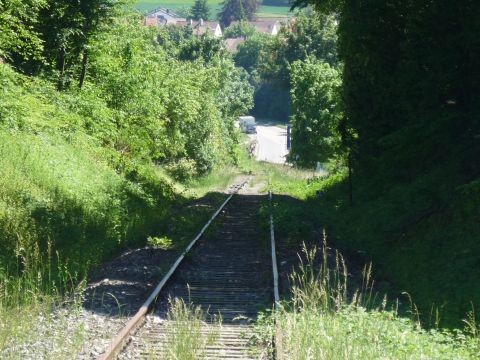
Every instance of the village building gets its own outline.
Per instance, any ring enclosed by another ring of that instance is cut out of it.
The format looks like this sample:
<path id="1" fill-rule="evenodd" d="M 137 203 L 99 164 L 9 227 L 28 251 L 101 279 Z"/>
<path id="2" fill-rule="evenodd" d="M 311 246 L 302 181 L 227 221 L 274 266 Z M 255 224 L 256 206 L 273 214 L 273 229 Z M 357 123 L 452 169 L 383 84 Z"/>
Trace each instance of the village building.
<path id="1" fill-rule="evenodd" d="M 277 35 L 280 29 L 281 25 L 279 21 L 277 20 L 255 20 L 250 22 L 250 24 L 254 27 L 257 32 L 262 33 L 268 34 L 273 36 Z"/>
<path id="2" fill-rule="evenodd" d="M 256 32 L 267 34 L 273 36 L 277 35 L 281 28 L 286 26 L 294 21 L 294 18 L 255 18 L 254 20 L 247 22 L 254 28 Z M 229 38 L 225 39 L 225 48 L 229 51 L 233 53 L 237 52 L 239 46 L 245 41 L 245 37 L 239 37 L 235 38 Z M 235 26 L 239 24 L 239 21 L 235 21 L 230 24 L 230 26 Z"/>
<path id="3" fill-rule="evenodd" d="M 149 26 L 157 26 L 170 25 L 170 24 L 174 25 L 181 21 L 186 21 L 186 19 L 182 18 L 177 14 L 165 8 L 157 8 L 145 14 L 144 19 L 144 25 Z"/>
<path id="4" fill-rule="evenodd" d="M 248 21 L 248 25 L 249 23 L 257 32 L 266 34 L 274 36 L 278 34 L 278 33 L 282 27 L 287 25 L 287 23 L 292 20 L 289 18 L 254 18 L 252 21 Z M 235 21 L 230 24 L 230 26 L 235 26 L 239 24 L 239 21 Z"/>
<path id="5" fill-rule="evenodd" d="M 165 8 L 157 8 L 145 14 L 144 19 L 144 25 L 149 26 L 163 26 L 167 25 L 186 26 L 191 26 L 194 35 L 199 36 L 208 33 L 216 37 L 222 37 L 223 33 L 219 21 L 205 21 L 201 19 L 198 21 L 182 18 L 177 14 L 170 10 Z M 274 36 L 277 35 L 281 27 L 286 25 L 289 20 L 288 18 L 256 18 L 248 23 L 253 26 L 257 32 L 267 34 Z M 226 39 L 226 48 L 235 53 L 239 44 L 245 40 L 242 38 L 235 39 Z M 239 23 L 235 21 L 229 26 L 234 26 Z"/>
<path id="6" fill-rule="evenodd" d="M 239 45 L 243 43 L 245 40 L 245 38 L 243 37 L 240 37 L 236 38 L 229 38 L 225 39 L 225 46 L 228 51 L 233 53 L 237 52 Z"/>
<path id="7" fill-rule="evenodd" d="M 197 21 L 191 19 L 187 20 L 177 21 L 175 25 L 182 26 L 188 26 L 192 27 L 193 35 L 199 36 L 208 33 L 216 37 L 221 37 L 223 34 L 221 28 L 220 23 L 216 21 L 205 21 L 201 19 Z"/>

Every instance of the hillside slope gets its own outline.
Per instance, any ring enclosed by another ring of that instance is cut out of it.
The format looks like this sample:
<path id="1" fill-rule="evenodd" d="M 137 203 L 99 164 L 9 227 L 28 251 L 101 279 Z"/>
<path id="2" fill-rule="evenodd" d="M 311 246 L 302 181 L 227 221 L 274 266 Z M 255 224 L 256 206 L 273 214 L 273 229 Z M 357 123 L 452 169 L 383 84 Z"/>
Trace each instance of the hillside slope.
<path id="1" fill-rule="evenodd" d="M 103 147 L 99 139 L 87 134 L 84 125 L 88 119 L 69 109 L 70 102 L 82 100 L 71 95 L 60 94 L 46 82 L 25 77 L 16 73 L 8 65 L 0 65 L 0 76 L 3 93 L 0 99 L 0 165 L 2 169 L 0 176 L 0 272 L 19 270 L 27 273 L 41 267 L 46 260 L 44 256 L 58 252 L 62 260 L 67 260 L 72 271 L 82 273 L 92 264 L 97 263 L 122 247 L 144 241 L 146 235 L 158 229 L 167 213 L 173 194 L 171 186 L 156 175 L 154 167 L 147 163 L 137 163 L 135 176 L 117 171 L 111 159 L 117 157 L 114 150 Z M 97 108 L 92 111 L 108 112 L 108 107 Z"/>

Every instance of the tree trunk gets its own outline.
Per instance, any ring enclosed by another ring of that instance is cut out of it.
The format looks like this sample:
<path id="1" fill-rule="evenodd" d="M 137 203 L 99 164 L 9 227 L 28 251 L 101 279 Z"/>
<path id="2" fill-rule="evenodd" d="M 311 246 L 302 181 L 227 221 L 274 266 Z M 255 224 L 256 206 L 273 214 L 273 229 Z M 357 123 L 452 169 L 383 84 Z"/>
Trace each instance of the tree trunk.
<path id="1" fill-rule="evenodd" d="M 64 86 L 65 63 L 66 61 L 66 51 L 65 47 L 62 47 L 60 51 L 59 68 L 60 72 L 60 76 L 59 81 L 57 87 L 59 91 L 63 90 Z"/>
<path id="2" fill-rule="evenodd" d="M 89 48 L 85 47 L 83 53 L 83 58 L 82 69 L 79 82 L 79 88 L 81 89 L 83 86 L 85 79 L 87 71 L 88 65 L 88 49 Z"/>

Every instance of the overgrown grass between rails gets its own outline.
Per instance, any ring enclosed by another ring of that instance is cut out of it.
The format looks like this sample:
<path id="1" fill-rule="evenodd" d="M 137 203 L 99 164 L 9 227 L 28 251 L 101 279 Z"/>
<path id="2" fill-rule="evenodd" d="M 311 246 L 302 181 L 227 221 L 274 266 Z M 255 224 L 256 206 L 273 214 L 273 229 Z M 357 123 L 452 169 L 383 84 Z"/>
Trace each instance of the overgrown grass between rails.
<path id="1" fill-rule="evenodd" d="M 411 319 L 400 317 L 395 307 L 389 308 L 386 298 L 379 303 L 375 301 L 371 290 L 370 271 L 366 268 L 363 286 L 352 292 L 348 284 L 348 271 L 340 254 L 329 255 L 325 242 L 321 254 L 320 268 L 318 265 L 316 249 L 304 250 L 305 260 L 291 278 L 293 296 L 291 301 L 284 304 L 275 315 L 277 325 L 282 337 L 285 358 L 298 360 L 309 359 L 433 359 L 476 359 L 480 350 L 480 339 L 477 325 L 471 321 L 464 331 L 430 330 L 424 330 L 415 318 Z"/>
<path id="2" fill-rule="evenodd" d="M 207 324 L 205 321 L 205 314 L 200 306 L 194 306 L 178 298 L 169 299 L 169 306 L 168 319 L 165 324 L 166 341 L 164 345 L 165 353 L 159 358 L 165 360 L 177 360 L 181 359 L 190 360 L 198 360 L 206 358 L 206 347 L 214 344 L 217 340 L 219 335 L 221 324 L 221 318 L 214 324 Z M 158 358 L 153 350 L 150 350 L 150 356 L 153 360 Z"/>
<path id="3" fill-rule="evenodd" d="M 216 191 L 222 191 L 226 190 L 228 186 L 232 184 L 236 177 L 240 175 L 241 171 L 237 167 L 232 165 L 228 166 L 224 165 L 217 168 L 210 173 L 199 178 L 190 181 L 185 184 L 186 190 L 184 194 L 189 197 L 199 197 L 204 196 L 207 192 Z"/>
<path id="4" fill-rule="evenodd" d="M 300 169 L 293 167 L 287 164 L 283 165 L 257 161 L 248 155 L 247 151 L 242 151 L 238 157 L 238 168 L 245 174 L 254 175 L 249 186 L 257 188 L 261 192 L 266 192 L 272 190 L 277 193 L 287 193 L 292 192 L 298 194 L 304 193 L 304 188 L 303 184 L 313 182 L 312 180 L 318 179 L 319 175 L 313 171 Z M 249 141 L 244 137 L 244 142 Z"/>

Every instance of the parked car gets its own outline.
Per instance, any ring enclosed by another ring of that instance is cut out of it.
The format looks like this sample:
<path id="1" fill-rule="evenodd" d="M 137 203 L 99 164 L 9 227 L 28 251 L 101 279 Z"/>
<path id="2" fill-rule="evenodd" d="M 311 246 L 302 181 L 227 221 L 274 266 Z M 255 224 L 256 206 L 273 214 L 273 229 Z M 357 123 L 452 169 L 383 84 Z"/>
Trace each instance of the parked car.
<path id="1" fill-rule="evenodd" d="M 248 134 L 254 134 L 258 131 L 256 131 L 256 127 L 255 118 L 252 116 L 240 116 L 238 120 L 241 131 Z"/>

